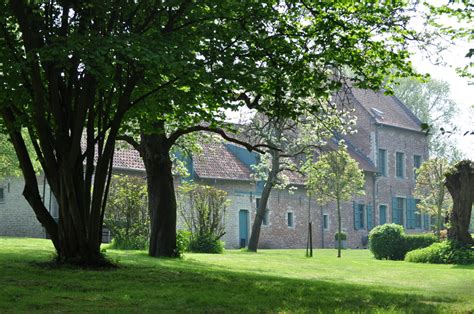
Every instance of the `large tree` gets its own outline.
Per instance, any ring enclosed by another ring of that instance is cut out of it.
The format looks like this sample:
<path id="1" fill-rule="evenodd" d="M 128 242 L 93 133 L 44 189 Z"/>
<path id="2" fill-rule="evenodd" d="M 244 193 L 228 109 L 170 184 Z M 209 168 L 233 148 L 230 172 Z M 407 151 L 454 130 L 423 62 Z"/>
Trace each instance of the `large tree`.
<path id="1" fill-rule="evenodd" d="M 225 1 L 208 1 L 199 4 L 188 1 L 157 2 L 153 1 L 33 1 L 11 0 L 0 3 L 0 55 L 2 92 L 0 96 L 1 115 L 16 152 L 25 181 L 24 195 L 50 236 L 57 251 L 59 261 L 92 264 L 101 263 L 100 244 L 103 218 L 111 172 L 115 141 L 125 115 L 134 107 L 163 91 L 179 79 L 189 74 L 189 68 L 199 63 L 200 52 L 206 51 L 220 24 L 218 16 L 233 11 L 235 2 Z M 26 128 L 51 189 L 59 204 L 59 223 L 53 219 L 42 203 L 32 162 L 25 144 L 26 136 L 21 131 L 21 126 Z"/>
<path id="2" fill-rule="evenodd" d="M 381 88 L 388 74 L 411 73 L 405 41 L 418 34 L 409 29 L 410 9 L 404 1 L 392 1 L 372 6 L 356 3 L 309 3 L 298 1 L 204 1 L 196 3 L 189 1 L 96 1 L 37 1 L 11 0 L 0 3 L 0 55 L 2 92 L 0 96 L 1 114 L 16 152 L 25 181 L 24 194 L 39 220 L 49 233 L 58 253 L 59 260 L 86 263 L 100 263 L 100 237 L 116 138 L 124 118 L 134 107 L 144 105 L 149 98 L 157 109 L 146 130 L 168 120 L 161 115 L 171 111 L 171 116 L 194 115 L 196 109 L 219 103 L 221 91 L 229 92 L 226 103 L 234 107 L 245 102 L 262 111 L 275 112 L 275 105 L 268 106 L 256 100 L 275 91 L 275 82 L 264 79 L 282 72 L 291 74 L 293 83 L 316 86 L 320 95 L 328 94 L 338 86 L 331 79 L 340 67 L 349 66 L 353 71 L 355 84 L 364 87 Z M 59 224 L 54 221 L 42 203 L 32 162 L 25 145 L 25 136 L 19 130 L 26 126 L 37 157 L 59 204 Z M 175 201 L 170 193 L 163 193 L 158 208 L 172 208 L 166 214 L 157 209 L 152 219 L 159 222 L 154 232 L 158 243 L 165 243 L 164 256 L 174 247 Z M 158 189 L 169 192 L 172 181 L 167 149 L 173 141 L 164 140 L 161 127 L 158 132 L 145 132 L 151 135 L 150 140 L 161 144 L 149 147 L 153 156 L 165 157 L 154 173 L 164 172 L 168 177 L 156 179 Z M 175 101 L 169 90 L 191 91 L 192 101 Z M 280 114 L 297 115 L 298 111 L 280 109 Z M 192 125 L 184 125 L 178 134 L 187 132 Z M 308 77 L 308 66 L 315 71 Z M 221 54 L 230 48 L 233 53 Z M 213 92 L 218 96 L 210 102 Z M 281 67 L 274 67 L 275 59 Z"/>
<path id="3" fill-rule="evenodd" d="M 449 215 L 448 239 L 458 242 L 469 247 L 473 244 L 474 240 L 469 232 L 469 228 L 472 210 L 474 202 L 474 162 L 467 160 L 463 160 L 456 164 L 446 175 L 446 180 L 445 184 L 453 200 L 453 208 Z"/>
<path id="4" fill-rule="evenodd" d="M 350 200 L 354 195 L 363 194 L 364 181 L 364 176 L 363 172 L 359 167 L 357 162 L 350 156 L 344 143 L 340 141 L 338 149 L 321 154 L 315 164 L 309 159 L 303 169 L 307 177 L 307 186 L 309 191 L 317 197 L 318 202 L 325 203 L 336 201 L 338 228 L 338 253 L 337 257 L 341 257 L 341 202 Z"/>
<path id="5" fill-rule="evenodd" d="M 443 219 L 448 213 L 452 206 L 452 200 L 445 185 L 445 174 L 449 169 L 449 163 L 444 158 L 434 158 L 423 163 L 420 168 L 416 170 L 416 184 L 414 192 L 414 196 L 420 200 L 416 207 L 422 212 L 436 216 L 437 225 L 436 230 L 437 235 L 439 236 L 443 223 Z"/>
<path id="6" fill-rule="evenodd" d="M 423 82 L 415 78 L 405 78 L 400 80 L 393 86 L 395 95 L 406 105 L 410 108 L 415 115 L 424 123 L 430 126 L 429 139 L 429 144 L 430 154 L 437 157 L 444 158 L 455 161 L 461 159 L 460 152 L 455 145 L 450 139 L 443 135 L 444 130 L 449 130 L 453 128 L 453 118 L 458 111 L 458 107 L 452 98 L 450 91 L 449 83 L 441 80 L 429 79 Z"/>

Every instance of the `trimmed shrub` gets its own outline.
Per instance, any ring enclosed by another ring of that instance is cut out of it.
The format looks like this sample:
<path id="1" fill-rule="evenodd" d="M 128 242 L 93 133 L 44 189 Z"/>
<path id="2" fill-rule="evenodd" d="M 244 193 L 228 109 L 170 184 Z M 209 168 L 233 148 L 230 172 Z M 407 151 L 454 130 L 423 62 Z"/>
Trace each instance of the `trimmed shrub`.
<path id="1" fill-rule="evenodd" d="M 223 253 L 224 249 L 224 242 L 216 238 L 212 235 L 196 235 L 192 236 L 189 244 L 189 251 L 197 253 Z"/>
<path id="2" fill-rule="evenodd" d="M 177 230 L 176 240 L 177 248 L 177 255 L 180 256 L 184 253 L 189 251 L 189 247 L 191 236 L 191 232 L 184 230 Z"/>
<path id="3" fill-rule="evenodd" d="M 407 252 L 417 249 L 429 246 L 437 241 L 437 237 L 432 234 L 421 234 L 411 235 L 405 234 L 403 227 L 397 224 L 386 224 L 373 228 L 369 235 L 369 248 L 377 259 L 403 260 Z"/>
<path id="4" fill-rule="evenodd" d="M 404 233 L 403 227 L 397 224 L 386 224 L 375 227 L 369 234 L 369 249 L 373 254 L 376 259 L 402 260 L 406 252 L 404 248 L 405 247 L 405 243 L 403 235 Z"/>
<path id="5" fill-rule="evenodd" d="M 347 239 L 347 234 L 343 232 L 339 233 L 336 233 L 335 235 L 335 239 L 337 242 L 340 236 L 341 240 L 342 241 Z"/>
<path id="6" fill-rule="evenodd" d="M 474 264 L 474 251 L 466 247 L 461 246 L 451 241 L 444 241 L 440 243 L 435 243 L 427 247 L 419 249 L 414 250 L 407 253 L 404 260 L 408 262 L 421 263 L 446 264 Z"/>
<path id="7" fill-rule="evenodd" d="M 438 238 L 433 234 L 413 234 L 415 235 L 404 234 L 403 236 L 405 240 L 405 253 L 413 250 L 427 247 L 433 244 L 434 243 L 438 242 Z"/>

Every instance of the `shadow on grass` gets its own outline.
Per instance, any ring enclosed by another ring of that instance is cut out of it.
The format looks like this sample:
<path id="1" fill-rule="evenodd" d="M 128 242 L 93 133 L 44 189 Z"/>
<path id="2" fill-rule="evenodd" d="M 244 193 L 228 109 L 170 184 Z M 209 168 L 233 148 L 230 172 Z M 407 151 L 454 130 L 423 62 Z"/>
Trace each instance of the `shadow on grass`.
<path id="1" fill-rule="evenodd" d="M 31 255 L 29 261 L 11 261 L 6 255 L 0 255 L 0 269 L 4 270 L 0 276 L 0 282 L 4 282 L 0 296 L 0 312 L 4 310 L 77 311 L 147 311 L 250 312 L 301 312 L 367 311 L 386 310 L 433 313 L 444 311 L 456 299 L 398 292 L 393 289 L 352 284 L 287 278 L 257 274 L 232 272 L 231 270 L 216 269 L 211 265 L 191 260 L 155 259 L 138 253 L 125 255 L 121 267 L 113 271 L 101 272 L 78 269 L 45 269 L 31 264 Z"/>

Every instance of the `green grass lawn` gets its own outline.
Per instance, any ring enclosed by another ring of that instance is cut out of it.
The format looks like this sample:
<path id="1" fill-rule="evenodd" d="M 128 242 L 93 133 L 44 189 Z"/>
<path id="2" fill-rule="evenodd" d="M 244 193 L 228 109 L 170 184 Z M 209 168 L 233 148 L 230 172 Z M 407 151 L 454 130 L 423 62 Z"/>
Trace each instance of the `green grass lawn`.
<path id="1" fill-rule="evenodd" d="M 344 250 L 342 259 L 336 259 L 336 250 L 315 250 L 315 258 L 304 258 L 304 250 L 262 250 L 257 253 L 237 251 L 226 251 L 223 255 L 189 254 L 178 260 L 149 258 L 144 251 L 126 251 L 108 250 L 106 255 L 119 262 L 119 269 L 101 271 L 46 267 L 44 262 L 51 261 L 54 251 L 49 240 L 32 239 L 0 238 L 0 313 L 7 312 L 53 311 L 92 312 L 192 311 L 205 312 L 346 312 L 362 311 L 425 312 L 468 312 L 474 310 L 474 266 L 433 265 L 375 260 L 367 250 Z"/>

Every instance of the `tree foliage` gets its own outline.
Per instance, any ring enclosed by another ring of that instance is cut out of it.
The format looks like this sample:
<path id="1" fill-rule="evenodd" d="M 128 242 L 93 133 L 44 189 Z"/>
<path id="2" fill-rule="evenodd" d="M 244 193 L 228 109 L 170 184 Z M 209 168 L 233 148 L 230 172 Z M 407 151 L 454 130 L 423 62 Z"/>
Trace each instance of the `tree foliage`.
<path id="1" fill-rule="evenodd" d="M 419 211 L 436 217 L 437 226 L 436 230 L 439 237 L 443 221 L 444 218 L 452 208 L 452 199 L 445 186 L 445 173 L 449 170 L 450 166 L 446 159 L 440 158 L 436 158 L 425 161 L 420 168 L 416 170 L 416 184 L 413 196 L 420 200 L 417 206 Z"/>
<path id="2" fill-rule="evenodd" d="M 350 156 L 344 143 L 340 142 L 337 150 L 326 152 L 320 155 L 314 164 L 310 159 L 305 165 L 303 170 L 306 175 L 306 184 L 309 194 L 316 197 L 317 201 L 324 204 L 335 200 L 337 209 L 338 229 L 338 233 L 341 234 L 341 211 L 340 206 L 341 201 L 349 201 L 355 195 L 364 193 L 363 189 L 365 181 L 363 172 L 359 167 L 357 162 Z M 341 257 L 341 240 L 339 236 L 338 243 L 338 257 Z"/>
<path id="3" fill-rule="evenodd" d="M 168 1 L 89 0 L 85 1 L 31 1 L 11 0 L 0 3 L 0 85 L 0 112 L 17 155 L 26 184 L 24 194 L 39 220 L 50 235 L 61 261 L 75 260 L 93 264 L 100 259 L 100 242 L 102 223 L 110 181 L 115 142 L 120 131 L 146 120 L 146 130 L 157 129 L 163 135 L 166 123 L 186 129 L 198 120 L 213 121 L 221 107 L 236 109 L 244 104 L 271 115 L 296 117 L 302 112 L 286 102 L 258 101 L 282 90 L 295 92 L 292 98 L 297 99 L 306 94 L 309 87 L 318 96 L 329 95 L 342 84 L 334 79 L 345 65 L 352 69 L 354 85 L 379 89 L 394 76 L 412 74 L 405 42 L 419 35 L 410 27 L 410 18 L 414 8 L 400 0 L 368 5 L 359 2 L 255 1 L 248 0 Z M 32 160 L 26 147 L 26 138 L 31 138 L 36 156 L 59 204 L 59 223 L 55 221 L 42 204 Z M 151 137 L 162 143 L 155 155 L 165 156 L 177 137 L 158 136 Z M 176 245 L 173 226 L 164 229 L 154 228 L 157 234 L 169 234 L 166 254 Z M 171 195 L 172 177 L 168 176 L 160 182 L 167 193 L 161 195 Z M 169 157 L 154 173 L 170 172 Z M 158 209 L 151 218 L 159 225 L 164 213 Z M 173 208 L 174 199 L 165 199 L 162 208 Z M 167 221 L 168 225 L 175 223 L 175 212 Z M 21 132 L 22 127 L 28 130 L 27 136 Z M 285 75 L 285 79 L 270 80 Z M 309 108 L 317 113 L 317 106 Z"/>
<path id="4" fill-rule="evenodd" d="M 461 159 L 460 152 L 452 141 L 444 135 L 445 131 L 454 128 L 454 123 L 453 118 L 458 111 L 457 105 L 452 98 L 448 82 L 440 80 L 430 79 L 424 82 L 414 78 L 405 78 L 398 81 L 393 87 L 395 95 L 425 124 L 429 126 L 429 144 L 430 154 L 437 157 L 444 158 L 454 161 Z"/>

